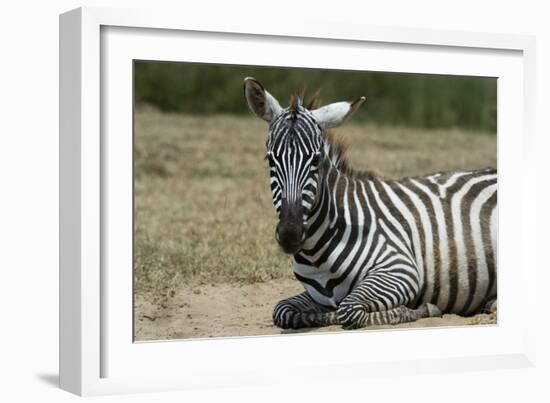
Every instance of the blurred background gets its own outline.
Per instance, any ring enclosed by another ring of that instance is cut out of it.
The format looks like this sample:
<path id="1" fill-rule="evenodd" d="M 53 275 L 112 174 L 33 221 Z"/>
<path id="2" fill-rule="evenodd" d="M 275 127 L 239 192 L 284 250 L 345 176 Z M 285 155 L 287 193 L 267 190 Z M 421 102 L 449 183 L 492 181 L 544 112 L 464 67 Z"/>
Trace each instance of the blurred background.
<path id="1" fill-rule="evenodd" d="M 256 77 L 280 101 L 281 105 L 286 105 L 290 94 L 306 89 L 309 95 L 320 89 L 321 99 L 326 103 L 366 96 L 367 102 L 365 112 L 354 117 L 354 121 L 421 128 L 459 128 L 490 131 L 496 131 L 496 79 L 477 77 L 344 71 L 309 69 L 260 67 L 177 63 L 135 62 L 135 100 L 138 105 L 150 104 L 162 111 L 204 115 L 214 113 L 249 115 L 249 110 L 243 101 L 242 92 L 237 90 L 246 76 Z"/>
<path id="2" fill-rule="evenodd" d="M 267 163 L 264 159 L 268 125 L 250 112 L 243 96 L 243 78 L 255 76 L 285 107 L 291 95 L 305 89 L 309 95 L 319 90 L 324 104 L 367 96 L 367 102 L 336 131 L 350 139 L 349 160 L 353 168 L 374 170 L 389 178 L 423 175 L 439 171 L 474 169 L 496 165 L 496 79 L 490 78 L 236 66 L 179 63 L 134 62 L 134 276 L 135 338 L 139 340 L 279 333 L 271 324 L 271 311 L 279 300 L 303 291 L 303 287 L 293 277 L 291 258 L 281 252 L 275 240 L 276 213 L 271 200 Z"/>

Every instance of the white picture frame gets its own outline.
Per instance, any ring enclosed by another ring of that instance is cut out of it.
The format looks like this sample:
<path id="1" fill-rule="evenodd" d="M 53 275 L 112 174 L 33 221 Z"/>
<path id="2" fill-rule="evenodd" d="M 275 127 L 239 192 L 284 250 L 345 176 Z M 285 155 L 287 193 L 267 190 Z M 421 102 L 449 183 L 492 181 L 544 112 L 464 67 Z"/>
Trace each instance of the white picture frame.
<path id="1" fill-rule="evenodd" d="M 302 379 L 333 380 L 353 370 L 354 376 L 397 375 L 410 373 L 529 367 L 534 365 L 534 321 L 525 311 L 535 312 L 535 284 L 526 280 L 536 275 L 534 232 L 536 218 L 529 206 L 535 196 L 529 191 L 513 192 L 519 182 L 523 190 L 535 188 L 532 177 L 522 177 L 511 167 L 520 162 L 525 170 L 534 167 L 533 155 L 534 39 L 528 36 L 369 26 L 305 20 L 300 26 L 287 26 L 282 21 L 225 19 L 197 19 L 192 15 L 176 16 L 159 11 L 80 8 L 60 16 L 60 386 L 78 395 L 89 395 L 295 382 L 297 374 Z M 131 277 L 127 276 L 132 230 L 128 200 L 131 184 L 131 121 L 132 79 L 128 69 L 134 59 L 298 66 L 491 76 L 498 77 L 499 193 L 499 321 L 498 326 L 289 335 L 146 343 L 134 343 L 131 333 Z M 301 58 L 304 49 L 313 47 L 339 56 L 332 59 Z M 339 348 L 342 354 L 329 357 L 314 354 L 316 350 Z M 367 340 L 377 349 L 357 349 Z M 521 297 L 522 316 L 513 300 Z M 357 55 L 371 55 L 367 61 Z"/>

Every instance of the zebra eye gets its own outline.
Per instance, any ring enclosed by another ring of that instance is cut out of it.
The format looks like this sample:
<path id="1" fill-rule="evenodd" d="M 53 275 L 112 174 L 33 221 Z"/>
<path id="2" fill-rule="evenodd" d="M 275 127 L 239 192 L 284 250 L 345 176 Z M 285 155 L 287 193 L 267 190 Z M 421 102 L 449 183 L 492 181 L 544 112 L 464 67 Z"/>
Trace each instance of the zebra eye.
<path id="1" fill-rule="evenodd" d="M 311 165 L 317 166 L 319 163 L 321 159 L 321 154 L 320 152 L 316 152 L 312 158 L 311 162 L 313 164 Z"/>

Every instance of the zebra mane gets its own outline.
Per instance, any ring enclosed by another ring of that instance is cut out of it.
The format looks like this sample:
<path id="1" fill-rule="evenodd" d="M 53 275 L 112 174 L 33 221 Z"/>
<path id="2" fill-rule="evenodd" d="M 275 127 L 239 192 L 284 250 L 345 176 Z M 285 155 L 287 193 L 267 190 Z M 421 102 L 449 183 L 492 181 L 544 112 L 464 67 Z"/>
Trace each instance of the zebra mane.
<path id="1" fill-rule="evenodd" d="M 318 109 L 321 105 L 320 92 L 319 88 L 313 95 L 308 97 L 308 100 L 304 103 L 306 91 L 307 90 L 303 89 L 301 91 L 291 95 L 289 105 L 289 109 L 294 112 L 298 106 L 302 106 L 309 110 Z"/>
<path id="2" fill-rule="evenodd" d="M 380 178 L 382 175 L 375 171 L 369 170 L 356 170 L 351 167 L 348 160 L 347 151 L 350 145 L 349 139 L 345 136 L 337 133 L 331 130 L 325 130 L 323 134 L 324 136 L 324 149 L 332 165 L 344 174 L 351 177 L 364 178 Z"/>
<path id="3" fill-rule="evenodd" d="M 350 143 L 349 139 L 342 135 L 335 132 L 331 130 L 325 130 L 324 135 L 325 142 L 324 140 L 325 153 L 328 157 L 333 166 L 343 172 L 348 173 L 351 169 L 348 162 L 347 153 Z"/>

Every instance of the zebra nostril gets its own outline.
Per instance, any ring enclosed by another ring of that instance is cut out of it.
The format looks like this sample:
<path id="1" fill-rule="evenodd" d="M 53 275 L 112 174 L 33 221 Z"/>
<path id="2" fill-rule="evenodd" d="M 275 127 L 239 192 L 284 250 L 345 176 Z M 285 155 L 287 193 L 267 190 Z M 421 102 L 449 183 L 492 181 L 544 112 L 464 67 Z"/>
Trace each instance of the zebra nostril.
<path id="1" fill-rule="evenodd" d="M 293 253 L 298 250 L 303 242 L 304 238 L 304 234 L 303 227 L 298 224 L 289 223 L 285 222 L 281 222 L 277 225 L 276 234 L 276 238 L 278 242 L 285 252 L 289 253 Z"/>
<path id="2" fill-rule="evenodd" d="M 284 241 L 290 243 L 296 243 L 296 242 L 301 240 L 302 235 L 301 232 L 297 226 L 296 226 L 283 225 L 279 227 L 278 232 L 278 236 L 280 241 Z"/>

